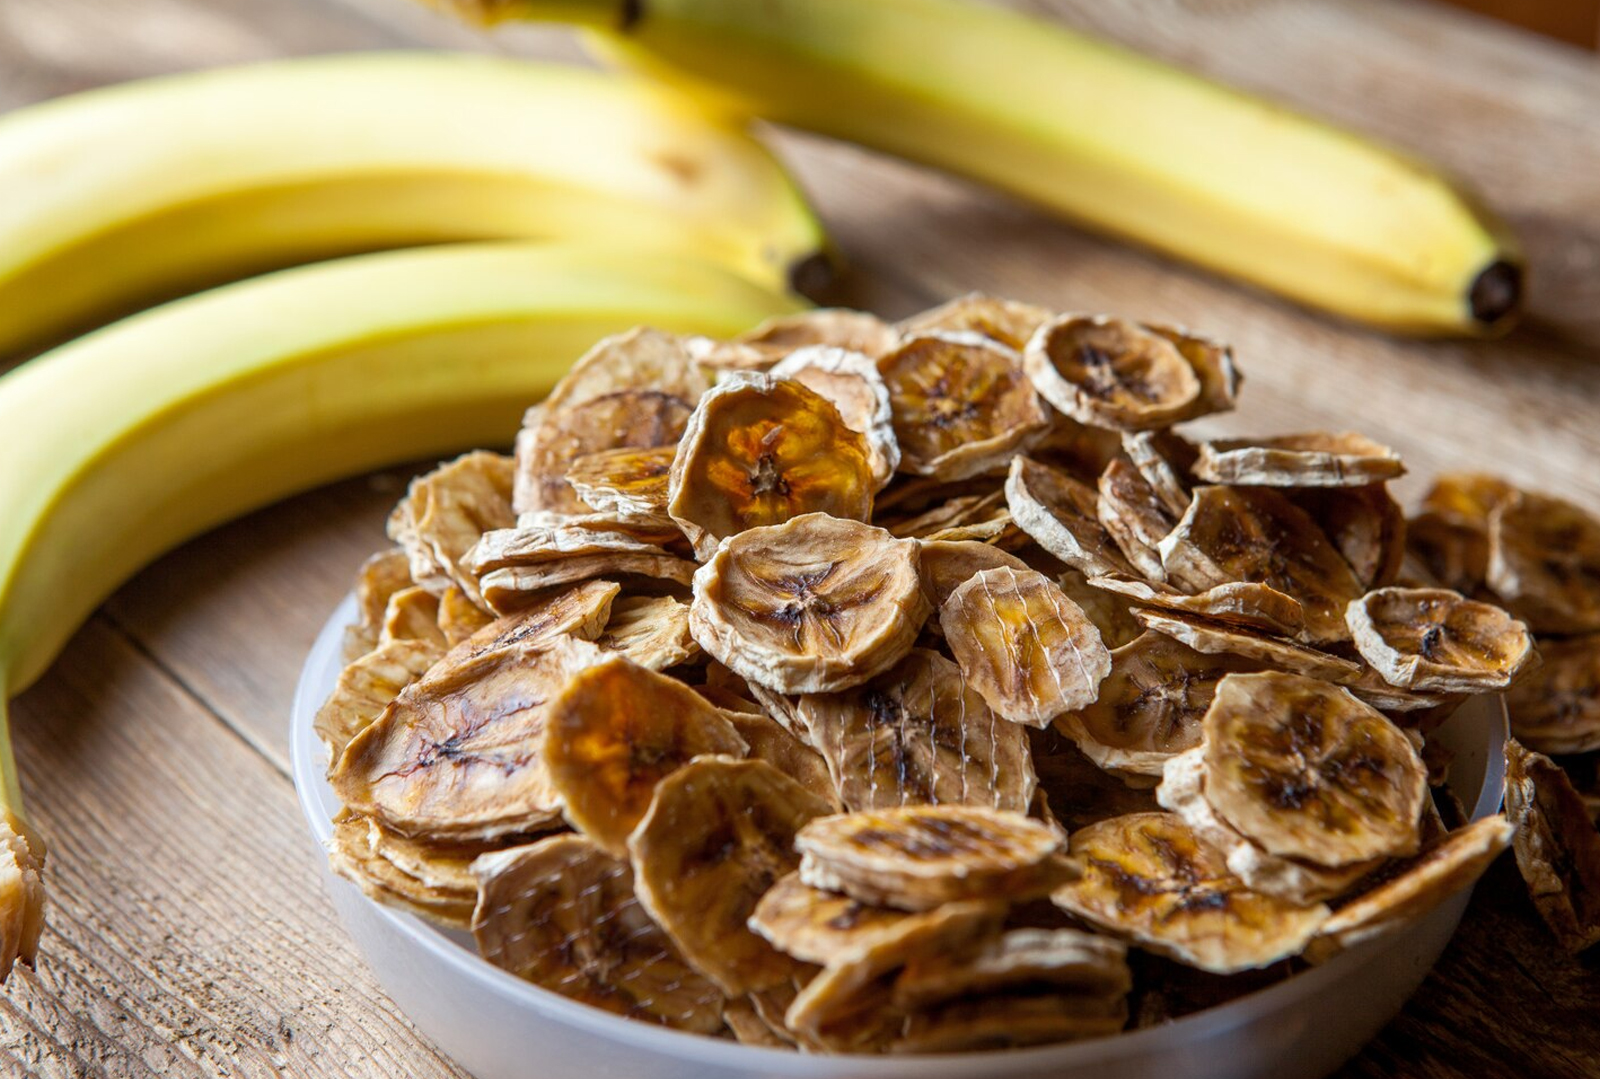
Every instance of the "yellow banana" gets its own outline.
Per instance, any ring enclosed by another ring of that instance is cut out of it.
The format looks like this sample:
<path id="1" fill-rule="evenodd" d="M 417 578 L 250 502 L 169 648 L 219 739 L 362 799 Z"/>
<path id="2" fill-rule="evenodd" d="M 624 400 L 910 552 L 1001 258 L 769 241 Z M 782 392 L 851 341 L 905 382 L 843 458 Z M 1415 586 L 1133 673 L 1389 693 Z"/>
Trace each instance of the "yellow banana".
<path id="1" fill-rule="evenodd" d="M 41 922 L 43 849 L 25 827 L 3 703 L 38 677 L 82 620 L 129 574 L 185 538 L 290 493 L 382 465 L 510 439 L 525 406 L 542 396 L 573 360 L 598 338 L 640 324 L 725 337 L 797 306 L 793 300 L 708 263 L 621 250 L 530 244 L 457 245 L 360 257 L 284 272 L 227 287 L 144 313 L 31 361 L 0 380 L 0 685 L 0 979 L 16 959 L 31 960 Z"/>
<path id="2" fill-rule="evenodd" d="M 965 0 L 430 0 L 481 21 L 555 18 L 606 32 L 601 51 L 692 88 L 720 106 L 849 139 L 979 179 L 1084 222 L 1346 317 L 1398 330 L 1430 334 L 1491 333 L 1507 328 L 1520 304 L 1522 261 L 1502 224 L 1430 168 L 1360 137 L 1056 25 Z"/>
<path id="3" fill-rule="evenodd" d="M 347 254 L 434 242 L 543 238 L 621 243 L 720 261 L 774 288 L 826 269 L 822 228 L 783 169 L 738 123 L 717 121 L 682 95 L 653 83 L 566 66 L 444 54 L 400 53 L 319 57 L 156 79 L 63 98 L 0 116 L 0 357 L 59 340 L 66 334 L 159 300 L 262 271 Z"/>

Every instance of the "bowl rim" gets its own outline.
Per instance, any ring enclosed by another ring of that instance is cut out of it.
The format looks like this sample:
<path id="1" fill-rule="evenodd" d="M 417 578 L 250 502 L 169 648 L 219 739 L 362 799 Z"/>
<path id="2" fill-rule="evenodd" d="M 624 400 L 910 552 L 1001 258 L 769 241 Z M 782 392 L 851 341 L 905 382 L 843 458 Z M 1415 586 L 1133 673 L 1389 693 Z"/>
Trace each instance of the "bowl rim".
<path id="1" fill-rule="evenodd" d="M 854 1077 L 903 1077 L 907 1060 L 914 1059 L 920 1076 L 965 1079 L 980 1062 L 990 1066 L 1002 1055 L 1009 1071 L 1046 1067 L 1088 1067 L 1114 1058 L 1159 1052 L 1204 1041 L 1272 1013 L 1285 1012 L 1352 975 L 1408 929 L 1369 941 L 1276 984 L 1222 1004 L 1153 1027 L 1072 1042 L 1008 1050 L 919 1055 L 914 1058 L 859 1054 L 814 1055 L 730 1041 L 632 1020 L 575 1001 L 499 969 L 421 919 L 362 897 L 375 914 L 422 952 L 487 991 L 566 1025 L 636 1048 L 754 1074 L 788 1074 L 819 1079 L 819 1061 L 831 1061 Z M 344 628 L 356 619 L 355 595 L 347 594 L 320 630 L 304 664 L 296 686 L 290 722 L 291 769 L 298 799 L 317 849 L 323 849 L 333 830 L 323 799 L 333 797 L 325 779 L 324 748 L 313 732 L 312 720 L 342 666 Z M 1462 703 L 1492 708 L 1482 784 L 1468 817 L 1477 820 L 1500 811 L 1504 784 L 1504 744 L 1509 735 L 1504 699 L 1498 695 L 1479 695 Z"/>

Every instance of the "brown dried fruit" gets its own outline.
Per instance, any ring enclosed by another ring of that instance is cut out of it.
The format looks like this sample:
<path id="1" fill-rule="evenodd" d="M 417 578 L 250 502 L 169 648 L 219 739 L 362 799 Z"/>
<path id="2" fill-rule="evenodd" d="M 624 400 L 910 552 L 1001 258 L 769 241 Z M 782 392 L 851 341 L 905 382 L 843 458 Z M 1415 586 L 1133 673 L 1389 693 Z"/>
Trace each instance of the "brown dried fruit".
<path id="1" fill-rule="evenodd" d="M 546 989 L 626 1017 L 701 1033 L 713 1033 L 722 1026 L 722 994 L 684 961 L 636 899 L 629 863 L 608 854 L 584 837 L 563 834 L 534 844 L 484 855 L 473 866 L 481 884 L 472 927 L 481 953 L 493 964 Z"/>
<path id="2" fill-rule="evenodd" d="M 1565 500 L 1523 492 L 1514 495 L 1498 504 L 1489 516 L 1487 582 L 1499 598 L 1536 633 L 1583 633 L 1600 631 L 1600 520 Z"/>
<path id="3" fill-rule="evenodd" d="M 691 662 L 700 655 L 700 650 L 689 632 L 689 606 L 673 596 L 640 596 L 625 597 L 614 604 L 604 630 L 595 640 L 603 650 L 619 654 L 636 664 L 658 671 Z"/>
<path id="4" fill-rule="evenodd" d="M 1538 646 L 1542 664 L 1512 688 L 1506 698 L 1514 735 L 1527 746 L 1541 753 L 1574 754 L 1600 749 L 1600 634 L 1558 640 L 1546 640 Z"/>
<path id="5" fill-rule="evenodd" d="M 1020 353 L 1039 326 L 1051 319 L 1054 314 L 1047 308 L 972 292 L 900 322 L 899 329 L 904 336 L 912 336 L 931 332 L 968 333 L 981 335 Z"/>
<path id="6" fill-rule="evenodd" d="M 438 625 L 440 602 L 439 597 L 418 585 L 399 590 L 389 597 L 378 642 L 380 646 L 399 640 L 424 641 L 442 649 L 445 645 L 445 638 Z"/>
<path id="7" fill-rule="evenodd" d="M 677 451 L 676 444 L 644 448 L 617 448 L 586 454 L 573 460 L 563 477 L 588 507 L 626 519 L 638 519 L 655 524 L 668 519 L 667 510 L 669 473 Z"/>
<path id="8" fill-rule="evenodd" d="M 376 901 L 449 928 L 464 929 L 470 925 L 475 897 L 470 880 L 463 886 L 443 886 L 423 880 L 406 871 L 375 849 L 374 838 L 378 826 L 364 817 L 352 816 L 336 823 L 326 846 L 333 872 L 358 885 L 366 895 Z"/>
<path id="9" fill-rule="evenodd" d="M 454 647 L 494 621 L 494 617 L 478 605 L 459 587 L 452 585 L 439 597 L 438 627 L 448 647 Z"/>
<path id="10" fill-rule="evenodd" d="M 423 676 L 442 655 L 442 649 L 426 641 L 395 641 L 359 657 L 344 668 L 333 690 L 314 718 L 313 728 L 330 751 L 330 769 L 336 765 L 349 742 L 380 716 L 401 690 Z"/>
<path id="11" fill-rule="evenodd" d="M 1056 584 L 1037 571 L 1000 568 L 979 572 L 955 590 L 940 610 L 940 623 L 952 652 L 968 681 L 999 715 L 1014 722 L 1043 727 L 1060 714 L 1092 703 L 1101 681 L 1110 670 L 1110 658 L 1096 627 Z"/>
<path id="12" fill-rule="evenodd" d="M 1482 473 L 1452 472 L 1439 475 L 1422 500 L 1421 507 L 1424 512 L 1434 514 L 1454 525 L 1487 531 L 1489 515 L 1499 505 L 1518 493 L 1516 488 L 1497 477 Z"/>
<path id="13" fill-rule="evenodd" d="M 1536 908 L 1560 943 L 1570 952 L 1578 953 L 1600 942 L 1600 837 L 1584 803 L 1564 771 L 1545 755 L 1528 751 L 1513 739 L 1507 742 L 1506 815 L 1518 829 L 1513 843 L 1518 866 Z"/>
<path id="14" fill-rule="evenodd" d="M 1192 368 L 1200 384 L 1200 393 L 1195 403 L 1184 417 L 1185 421 L 1232 410 L 1236 407 L 1238 393 L 1243 380 L 1230 346 L 1184 329 L 1145 323 L 1144 329 L 1170 341 Z"/>
<path id="15" fill-rule="evenodd" d="M 624 552 L 555 558 L 530 564 L 505 567 L 485 573 L 480 582 L 482 594 L 491 608 L 502 613 L 520 611 L 558 586 L 588 581 L 600 576 L 626 578 L 631 577 L 650 578 L 688 586 L 696 568 L 694 563 L 657 550 Z"/>
<path id="16" fill-rule="evenodd" d="M 1131 431 L 1164 427 L 1194 416 L 1202 385 L 1194 369 L 1171 340 L 1134 323 L 1112 318 L 1063 315 L 1038 328 L 1024 352 L 1024 368 L 1040 394 L 1061 412 L 1088 425 Z"/>
<path id="17" fill-rule="evenodd" d="M 900 1054 L 992 1051 L 1108 1036 L 1120 1032 L 1128 1021 L 1126 1003 L 1121 999 L 1086 998 L 1076 994 L 1016 994 L 957 1001 L 908 1016 L 903 1032 L 887 1046 L 889 1052 Z"/>
<path id="18" fill-rule="evenodd" d="M 1136 620 L 1128 603 L 1121 597 L 1091 584 L 1089 579 L 1079 570 L 1068 568 L 1055 577 L 1064 592 L 1090 617 L 1099 630 L 1104 644 L 1109 648 L 1117 648 L 1129 643 L 1144 632 L 1145 627 Z M 1043 560 L 1035 558 L 1033 567 L 1044 570 Z"/>
<path id="19" fill-rule="evenodd" d="M 873 359 L 862 353 L 829 346 L 808 346 L 792 353 L 773 367 L 770 372 L 773 377 L 795 379 L 826 398 L 837 408 L 845 425 L 865 436 L 875 491 L 886 485 L 899 467 L 901 454 L 894 430 L 892 405 L 888 389 Z"/>
<path id="20" fill-rule="evenodd" d="M 699 691 L 713 703 L 724 708 L 724 715 L 748 746 L 750 758 L 764 760 L 797 782 L 809 792 L 828 803 L 830 812 L 837 812 L 843 808 L 826 762 L 821 754 L 755 705 L 729 694 L 735 707 L 731 708 L 717 702 L 718 693 L 709 686 Z"/>
<path id="21" fill-rule="evenodd" d="M 412 481 L 406 497 L 399 503 L 387 522 L 389 537 L 406 549 L 414 582 L 439 594 L 454 583 L 477 602 L 478 594 L 476 577 L 462 565 L 463 559 L 485 532 L 510 527 L 516 522 L 511 506 L 512 459 L 488 452 L 473 452 L 458 458 Z"/>
<path id="22" fill-rule="evenodd" d="M 1166 586 L 1115 574 L 1088 579 L 1091 586 L 1129 598 L 1136 604 L 1272 634 L 1294 636 L 1304 629 L 1304 612 L 1299 602 L 1267 585 L 1241 582 L 1218 585 L 1191 595 Z"/>
<path id="23" fill-rule="evenodd" d="M 1406 571 L 1422 586 L 1446 587 L 1464 594 L 1477 594 L 1485 589 L 1489 552 L 1486 521 L 1482 527 L 1469 527 L 1453 524 L 1437 514 L 1425 512 L 1408 520 L 1406 528 Z"/>
<path id="24" fill-rule="evenodd" d="M 346 628 L 343 645 L 345 662 L 349 663 L 377 647 L 389 599 L 395 593 L 412 586 L 408 556 L 403 549 L 397 547 L 373 554 L 363 564 L 358 573 L 354 590 L 357 601 L 357 621 Z"/>
<path id="25" fill-rule="evenodd" d="M 1156 811 L 1160 808 L 1154 797 L 1154 782 L 1148 777 L 1119 776 L 1099 768 L 1059 726 L 1040 731 L 1028 729 L 1031 754 L 1039 780 L 1040 801 L 1045 803 L 1050 813 L 1038 815 L 1056 826 L 1069 831 L 1103 820 L 1132 813 Z M 1129 780 L 1145 783 L 1144 787 L 1129 786 Z"/>
<path id="26" fill-rule="evenodd" d="M 1021 559 L 992 545 L 975 541 L 919 540 L 920 568 L 924 588 L 934 607 L 940 607 L 958 587 L 980 571 L 999 568 L 1007 568 L 1020 572 L 1030 568 Z"/>
<path id="27" fill-rule="evenodd" d="M 1002 492 L 995 491 L 984 495 L 959 496 L 914 516 L 896 521 L 890 528 L 891 534 L 903 538 L 932 539 L 936 537 L 946 542 L 960 542 L 961 540 L 948 538 L 944 533 L 977 525 L 997 522 L 1001 528 L 1010 521 Z"/>
<path id="28" fill-rule="evenodd" d="M 668 510 L 703 559 L 708 558 L 720 540 L 752 528 L 780 524 L 799 515 L 816 512 L 860 520 L 871 518 L 874 483 L 866 437 L 848 427 L 831 401 L 797 381 L 756 374 L 734 375 L 705 395 L 690 421 L 670 474 Z"/>
<path id="29" fill-rule="evenodd" d="M 1135 576 L 1137 572 L 1099 521 L 1098 496 L 1091 488 L 1055 470 L 1020 455 L 1012 460 L 1005 487 L 1007 502 L 1016 524 L 1051 554 L 1089 577 L 1118 573 Z"/>
<path id="30" fill-rule="evenodd" d="M 879 370 L 890 392 L 895 436 L 902 452 L 901 470 L 944 480 L 954 480 L 1002 470 L 1013 454 L 1044 430 L 1049 415 L 1023 371 L 1020 357 L 1012 350 L 982 336 L 934 333 L 909 336 L 879 360 Z"/>
<path id="31" fill-rule="evenodd" d="M 1265 634 L 1247 627 L 1171 610 L 1157 611 L 1140 609 L 1133 616 L 1143 625 L 1173 638 L 1200 652 L 1210 655 L 1227 654 L 1247 658 L 1263 665 L 1344 684 L 1361 678 L 1364 668 L 1359 664 L 1288 639 Z"/>
<path id="32" fill-rule="evenodd" d="M 1389 493 L 1386 484 L 1379 483 L 1353 487 L 1305 488 L 1286 492 L 1292 501 L 1312 518 L 1348 563 L 1363 586 L 1369 588 L 1389 586 L 1398 579 L 1406 556 L 1407 526 L 1402 509 Z"/>
<path id="33" fill-rule="evenodd" d="M 459 662 L 510 646 L 532 646 L 566 635 L 592 641 L 607 623 L 619 586 L 609 581 L 589 580 L 568 588 L 550 591 L 539 596 L 523 609 L 489 623 L 452 649 L 448 654 L 451 662 Z"/>
<path id="34" fill-rule="evenodd" d="M 1457 593 L 1441 589 L 1382 588 L 1369 593 L 1349 606 L 1346 617 L 1358 651 L 1392 685 L 1420 691 L 1469 693 L 1506 688 L 1536 656 L 1533 639 L 1525 627 L 1496 606 L 1466 599 Z"/>
<path id="35" fill-rule="evenodd" d="M 691 609 L 691 630 L 702 648 L 743 677 L 779 692 L 828 692 L 860 684 L 898 661 L 909 649 L 930 609 L 919 580 L 919 554 L 915 540 L 896 540 L 882 529 L 813 512 L 779 525 L 752 529 L 726 540 L 695 576 L 695 594 Z"/>
<path id="36" fill-rule="evenodd" d="M 893 347 L 899 336 L 894 327 L 867 313 L 842 308 L 825 308 L 770 319 L 734 339 L 733 343 L 753 350 L 770 364 L 804 347 L 811 346 L 827 346 L 859 352 L 875 358 Z"/>
<path id="37" fill-rule="evenodd" d="M 1398 478 L 1406 472 L 1403 462 L 1393 450 L 1357 433 L 1307 432 L 1267 438 L 1215 440 L 1201 443 L 1193 474 L 1210 483 L 1287 487 L 1356 487 Z"/>
<path id="38" fill-rule="evenodd" d="M 1177 520 L 1164 509 L 1158 496 L 1140 472 L 1126 458 L 1117 458 L 1108 464 L 1098 480 L 1097 516 L 1101 524 L 1125 556 L 1145 577 L 1158 582 L 1165 580 L 1165 570 L 1160 557 L 1159 544 L 1176 526 Z"/>
<path id="39" fill-rule="evenodd" d="M 1195 483 L 1193 467 L 1198 457 L 1198 451 L 1194 444 L 1169 429 L 1122 433 L 1121 441 L 1123 451 L 1148 482 L 1166 510 L 1176 519 L 1182 517 L 1190 504 L 1191 490 Z"/>
<path id="40" fill-rule="evenodd" d="M 1049 929 L 1024 928 L 985 938 L 960 951 L 944 951 L 909 961 L 894 982 L 895 1004 L 910 1011 L 953 1000 L 1021 990 L 1069 993 L 1096 1000 L 1122 999 L 1131 987 L 1131 976 L 1126 959 L 1127 948 L 1121 941 L 1071 928 Z"/>

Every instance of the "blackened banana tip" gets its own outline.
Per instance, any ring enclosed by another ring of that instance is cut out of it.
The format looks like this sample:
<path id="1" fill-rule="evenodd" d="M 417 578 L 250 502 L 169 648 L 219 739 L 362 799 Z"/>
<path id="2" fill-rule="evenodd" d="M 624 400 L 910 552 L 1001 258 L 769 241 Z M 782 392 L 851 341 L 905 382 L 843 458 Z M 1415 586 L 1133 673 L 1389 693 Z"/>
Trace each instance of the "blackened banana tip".
<path id="1" fill-rule="evenodd" d="M 1524 271 L 1521 266 L 1500 258 L 1488 266 L 1474 279 L 1469 294 L 1469 301 L 1472 317 L 1483 329 L 1498 329 L 1509 325 L 1520 311 L 1523 295 Z"/>

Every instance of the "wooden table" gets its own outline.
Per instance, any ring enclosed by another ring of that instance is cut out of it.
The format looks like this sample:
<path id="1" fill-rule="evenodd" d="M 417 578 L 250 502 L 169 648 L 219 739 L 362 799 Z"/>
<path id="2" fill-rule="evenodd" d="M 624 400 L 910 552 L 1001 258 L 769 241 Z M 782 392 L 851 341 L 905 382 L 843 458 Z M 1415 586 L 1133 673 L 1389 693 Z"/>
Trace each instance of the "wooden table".
<path id="1" fill-rule="evenodd" d="M 50 924 L 38 973 L 22 972 L 0 996 L 0 1074 L 35 1076 L 458 1076 L 379 991 L 333 919 L 286 771 L 286 711 L 303 653 L 364 555 L 382 544 L 382 519 L 412 470 L 399 469 L 320 490 L 205 536 L 146 570 L 100 611 L 14 712 L 30 805 L 52 842 Z M 1403 343 L 1335 323 L 1075 230 L 969 186 L 849 148 L 791 135 L 778 137 L 855 266 L 847 299 L 895 317 L 968 289 L 984 289 L 1065 309 L 1102 310 L 1186 323 L 1235 342 L 1249 378 L 1242 409 L 1218 427 L 1254 431 L 1357 427 L 1400 448 L 1414 468 L 1402 491 L 1415 496 L 1428 474 L 1447 467 L 1488 468 L 1600 508 L 1600 67 L 1589 54 L 1422 1 L 1064 0 L 1027 5 L 1424 152 L 1471 179 L 1526 237 L 1533 268 L 1531 319 L 1513 338 L 1495 343 Z M 296 53 L 427 44 L 575 57 L 561 32 L 523 29 L 489 41 L 400 0 L 4 0 L 0 5 L 0 109 L 128 77 Z M 1576 1076 L 1600 1073 L 1600 974 L 1595 961 L 1564 958 L 1537 921 L 1507 860 L 1481 886 L 1457 939 L 1420 994 L 1342 1076 Z"/>

